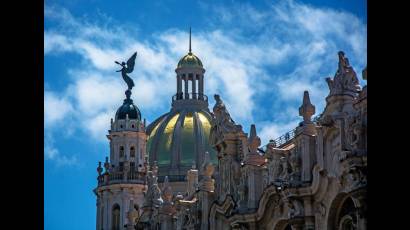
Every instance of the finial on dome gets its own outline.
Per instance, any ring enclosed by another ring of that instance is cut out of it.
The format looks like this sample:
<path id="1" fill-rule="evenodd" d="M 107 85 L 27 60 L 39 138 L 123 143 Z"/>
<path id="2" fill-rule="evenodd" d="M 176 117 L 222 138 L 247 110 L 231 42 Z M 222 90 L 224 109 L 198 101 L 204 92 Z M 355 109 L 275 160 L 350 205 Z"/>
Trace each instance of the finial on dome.
<path id="1" fill-rule="evenodd" d="M 191 49 L 191 28 L 190 26 L 189 37 L 189 52 L 190 54 L 192 50 Z"/>

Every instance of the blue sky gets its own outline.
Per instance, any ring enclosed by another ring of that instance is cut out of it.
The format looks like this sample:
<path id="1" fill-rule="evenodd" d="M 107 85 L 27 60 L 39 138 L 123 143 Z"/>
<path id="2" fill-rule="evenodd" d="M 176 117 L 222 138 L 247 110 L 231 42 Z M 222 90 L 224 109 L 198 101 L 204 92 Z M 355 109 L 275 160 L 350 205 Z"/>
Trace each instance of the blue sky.
<path id="1" fill-rule="evenodd" d="M 44 77 L 45 83 L 45 116 L 44 221 L 46 230 L 65 229 L 95 229 L 96 200 L 92 190 L 96 185 L 96 169 L 98 161 L 103 161 L 109 150 L 108 141 L 105 136 L 116 110 L 122 103 L 126 86 L 118 73 L 114 61 L 127 59 L 133 52 L 138 51 L 135 70 L 131 75 L 136 85 L 133 89 L 133 98 L 148 123 L 170 109 L 171 98 L 176 90 L 174 70 L 178 61 L 188 50 L 188 26 L 192 26 L 192 50 L 202 61 L 206 70 L 205 77 L 205 90 L 210 99 L 210 109 L 214 103 L 212 95 L 218 92 L 225 102 L 234 120 L 242 125 L 246 133 L 253 122 L 264 144 L 268 140 L 294 128 L 301 119 L 298 114 L 304 90 L 309 90 L 312 102 L 316 107 L 316 115 L 323 110 L 328 89 L 324 79 L 335 74 L 337 66 L 337 51 L 344 50 L 362 83 L 361 72 L 367 63 L 367 1 L 350 0 L 276 1 L 130 1 L 57 1 L 49 0 L 45 5 Z"/>

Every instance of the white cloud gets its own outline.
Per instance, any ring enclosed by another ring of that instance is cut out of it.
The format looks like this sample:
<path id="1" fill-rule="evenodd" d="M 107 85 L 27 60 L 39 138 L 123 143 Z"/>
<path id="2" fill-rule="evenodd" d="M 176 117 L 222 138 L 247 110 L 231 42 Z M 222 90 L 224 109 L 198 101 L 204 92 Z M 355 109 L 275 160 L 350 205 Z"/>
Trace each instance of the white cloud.
<path id="1" fill-rule="evenodd" d="M 46 55 L 50 52 L 52 51 L 57 52 L 66 52 L 72 50 L 72 46 L 70 42 L 68 41 L 66 37 L 60 34 L 55 34 L 51 32 L 49 33 L 46 32 L 44 35 L 44 54 Z"/>
<path id="2" fill-rule="evenodd" d="M 221 95 L 234 120 L 247 128 L 251 121 L 261 128 L 261 134 L 266 141 L 294 128 L 297 123 L 297 109 L 301 102 L 304 90 L 309 90 L 312 103 L 316 105 L 317 114 L 322 107 L 328 91 L 324 78 L 335 73 L 337 66 L 337 51 L 344 48 L 353 66 L 364 67 L 366 59 L 366 26 L 352 14 L 325 8 L 318 8 L 292 1 L 283 1 L 273 4 L 270 8 L 259 10 L 247 4 L 236 4 L 232 7 L 211 7 L 206 9 L 216 12 L 219 16 L 213 24 L 218 25 L 218 29 L 204 28 L 199 31 L 193 30 L 193 51 L 202 61 L 206 69 L 205 78 L 205 89 L 212 103 L 212 95 L 216 93 Z M 46 7 L 46 20 L 54 20 L 60 23 L 62 27 L 48 28 L 45 32 L 45 55 L 64 52 L 75 52 L 83 58 L 82 65 L 68 67 L 73 82 L 68 86 L 61 98 L 46 99 L 49 107 L 56 106 L 54 111 L 49 111 L 45 123 L 55 123 L 70 114 L 77 120 L 78 128 L 84 130 L 97 140 L 104 140 L 110 119 L 121 104 L 124 97 L 125 84 L 121 78 L 114 61 L 125 61 L 133 52 L 138 51 L 135 70 L 132 75 L 136 86 L 133 90 L 133 98 L 143 114 L 152 114 L 156 116 L 169 110 L 171 97 L 176 91 L 174 70 L 179 59 L 188 51 L 188 32 L 175 29 L 157 31 L 153 37 L 148 40 L 139 39 L 127 33 L 131 29 L 118 25 L 112 26 L 93 23 L 72 16 L 67 10 L 50 7 Z M 261 106 L 270 108 L 272 120 L 268 117 L 258 116 L 260 120 L 254 120 L 255 114 Z M 255 98 L 275 99 L 270 105 Z M 288 109 L 277 111 L 278 106 L 284 106 Z M 65 108 L 61 109 L 61 104 L 67 104 Z M 362 69 L 355 69 L 359 74 Z"/>
<path id="3" fill-rule="evenodd" d="M 95 140 L 103 141 L 107 141 L 107 139 L 105 135 L 109 133 L 107 131 L 110 127 L 110 120 L 113 116 L 113 112 L 108 112 L 104 113 L 101 113 L 91 118 L 86 119 L 82 122 L 82 126 L 88 131 Z"/>
<path id="4" fill-rule="evenodd" d="M 73 111 L 72 105 L 70 103 L 67 99 L 67 98 L 62 97 L 58 97 L 55 93 L 46 91 L 44 97 L 44 111 L 45 127 L 49 127 L 60 121 L 68 115 Z"/>
<path id="5" fill-rule="evenodd" d="M 111 49 L 107 48 L 108 49 L 103 49 L 102 47 L 98 47 L 90 41 L 80 41 L 82 40 L 74 42 L 76 43 L 75 48 L 84 55 L 84 57 L 98 69 L 105 70 L 113 70 L 116 65 L 113 60 L 120 59 L 118 58 L 122 55 L 116 50 Z"/>
<path id="6" fill-rule="evenodd" d="M 109 76 L 104 76 L 98 73 L 84 72 L 78 73 L 79 78 L 74 84 L 71 89 L 73 91 L 72 93 L 76 103 L 76 110 L 87 117 L 93 116 L 98 114 L 102 111 L 109 109 L 112 109 L 119 106 L 122 101 L 124 93 L 125 92 L 118 90 L 124 88 L 125 83 L 123 83 L 119 77 Z"/>
<path id="7" fill-rule="evenodd" d="M 275 139 L 279 137 L 289 131 L 293 130 L 297 126 L 300 121 L 298 120 L 293 120 L 293 121 L 286 123 L 272 123 L 270 122 L 262 123 L 263 125 L 258 134 L 258 135 L 261 139 L 262 145 L 267 144 L 271 139 Z"/>
<path id="8" fill-rule="evenodd" d="M 55 162 L 57 167 L 66 166 L 75 166 L 79 164 L 79 163 L 76 156 L 72 156 L 72 155 L 69 157 L 60 153 L 58 149 L 54 146 L 54 140 L 52 135 L 49 131 L 45 133 L 44 154 L 44 159 L 47 160 Z"/>

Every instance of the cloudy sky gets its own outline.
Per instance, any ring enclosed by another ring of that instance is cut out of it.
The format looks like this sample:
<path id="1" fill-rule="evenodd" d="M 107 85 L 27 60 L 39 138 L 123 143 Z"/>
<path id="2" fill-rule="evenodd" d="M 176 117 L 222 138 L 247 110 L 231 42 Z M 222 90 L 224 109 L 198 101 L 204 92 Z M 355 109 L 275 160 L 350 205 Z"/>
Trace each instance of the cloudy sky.
<path id="1" fill-rule="evenodd" d="M 251 124 L 255 124 L 263 143 L 294 128 L 301 119 L 298 114 L 304 90 L 308 90 L 317 115 L 323 110 L 328 89 L 324 78 L 334 75 L 337 68 L 337 51 L 343 50 L 356 71 L 362 85 L 361 72 L 367 63 L 367 14 L 366 1 L 354 0 L 332 0 L 294 1 L 290 0 L 252 1 L 155 1 L 63 1 L 49 0 L 45 5 L 44 55 L 45 61 L 45 127 L 44 168 L 45 229 L 95 229 L 96 201 L 92 190 L 96 185 L 96 169 L 98 161 L 103 161 L 109 150 L 106 134 L 116 110 L 123 102 L 126 85 L 116 71 L 120 68 L 113 62 L 125 60 L 138 50 L 135 71 L 131 74 L 135 83 L 132 96 L 148 123 L 169 110 L 172 95 L 176 93 L 175 67 L 179 59 L 188 52 L 188 29 L 192 26 L 192 50 L 202 60 L 205 70 L 205 91 L 210 99 L 210 109 L 214 103 L 212 94 L 220 94 L 235 121 L 243 126 L 246 133 Z"/>

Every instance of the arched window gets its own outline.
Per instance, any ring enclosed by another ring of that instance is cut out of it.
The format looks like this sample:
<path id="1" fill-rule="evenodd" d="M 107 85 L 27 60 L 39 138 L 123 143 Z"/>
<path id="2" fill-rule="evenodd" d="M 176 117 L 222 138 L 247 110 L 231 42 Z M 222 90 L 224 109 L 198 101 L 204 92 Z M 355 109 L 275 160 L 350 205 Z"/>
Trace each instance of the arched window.
<path id="1" fill-rule="evenodd" d="M 357 211 L 354 204 L 353 200 L 349 197 L 344 201 L 339 214 L 339 219 L 338 230 L 355 230 L 357 225 Z"/>
<path id="2" fill-rule="evenodd" d="M 120 148 L 119 152 L 120 158 L 123 157 L 124 157 L 124 147 L 122 146 L 120 146 Z"/>
<path id="3" fill-rule="evenodd" d="M 120 206 L 117 204 L 116 203 L 113 207 L 112 212 L 112 230 L 120 230 Z"/>
<path id="4" fill-rule="evenodd" d="M 135 149 L 133 145 L 130 149 L 130 157 L 135 157 Z"/>

